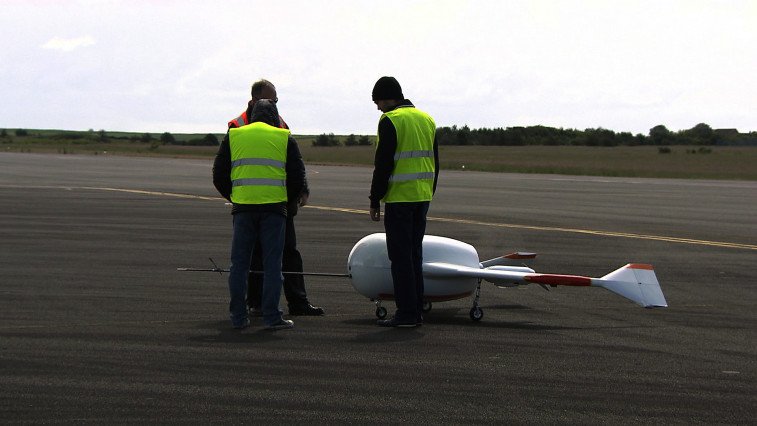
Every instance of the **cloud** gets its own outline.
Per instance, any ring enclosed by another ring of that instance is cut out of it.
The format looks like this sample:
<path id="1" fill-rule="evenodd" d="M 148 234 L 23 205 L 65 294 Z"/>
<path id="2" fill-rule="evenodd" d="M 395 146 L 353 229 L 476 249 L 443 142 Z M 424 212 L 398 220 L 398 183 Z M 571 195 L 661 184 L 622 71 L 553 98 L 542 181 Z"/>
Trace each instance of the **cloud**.
<path id="1" fill-rule="evenodd" d="M 69 52 L 81 47 L 91 46 L 95 44 L 94 38 L 90 36 L 86 36 L 82 37 L 65 39 L 56 36 L 48 41 L 44 45 L 40 46 L 45 49 L 60 50 L 58 51 Z"/>

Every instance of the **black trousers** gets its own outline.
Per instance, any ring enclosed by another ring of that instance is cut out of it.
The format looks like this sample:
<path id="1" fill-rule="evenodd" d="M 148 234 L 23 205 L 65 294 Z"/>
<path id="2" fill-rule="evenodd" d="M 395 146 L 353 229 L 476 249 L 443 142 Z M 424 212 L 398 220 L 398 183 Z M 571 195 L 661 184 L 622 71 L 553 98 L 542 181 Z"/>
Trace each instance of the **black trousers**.
<path id="1" fill-rule="evenodd" d="M 296 234 L 293 217 L 288 214 L 286 222 L 285 238 L 282 261 L 282 271 L 287 272 L 303 272 L 303 263 L 301 255 L 297 249 Z M 304 279 L 303 275 L 284 274 L 284 281 L 283 286 L 284 292 L 289 308 L 297 308 L 307 306 L 309 303 L 306 293 Z M 248 296 L 247 303 L 249 307 L 260 308 L 261 304 L 263 281 L 263 275 L 259 273 L 250 272 L 248 279 Z M 261 251 L 258 244 L 253 252 L 250 268 L 251 271 L 263 271 L 262 260 L 260 255 Z"/>
<path id="2" fill-rule="evenodd" d="M 395 302 L 397 309 L 395 316 L 399 321 L 414 321 L 420 318 L 422 314 L 424 283 L 422 271 L 423 250 L 422 243 L 426 227 L 426 218 L 430 202 L 410 202 L 408 203 L 385 203 L 385 209 L 384 222 L 387 239 L 387 247 L 393 281 Z"/>

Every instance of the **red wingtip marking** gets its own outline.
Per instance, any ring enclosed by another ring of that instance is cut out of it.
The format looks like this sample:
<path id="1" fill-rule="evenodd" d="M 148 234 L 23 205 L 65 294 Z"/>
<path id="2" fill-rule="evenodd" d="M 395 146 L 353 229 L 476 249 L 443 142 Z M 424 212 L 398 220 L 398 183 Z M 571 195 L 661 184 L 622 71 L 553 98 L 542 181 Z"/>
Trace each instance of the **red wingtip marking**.
<path id="1" fill-rule="evenodd" d="M 628 264 L 626 267 L 633 269 L 638 269 L 653 270 L 653 266 L 648 264 Z"/>

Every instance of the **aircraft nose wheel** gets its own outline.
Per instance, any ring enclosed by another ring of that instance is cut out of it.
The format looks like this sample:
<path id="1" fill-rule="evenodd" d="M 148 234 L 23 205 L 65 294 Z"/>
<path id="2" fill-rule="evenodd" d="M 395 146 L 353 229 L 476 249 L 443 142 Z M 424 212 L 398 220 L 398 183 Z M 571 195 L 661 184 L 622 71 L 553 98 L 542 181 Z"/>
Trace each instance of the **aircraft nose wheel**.
<path id="1" fill-rule="evenodd" d="M 484 314 L 483 310 L 478 306 L 474 306 L 476 307 L 471 308 L 470 313 L 469 311 L 470 318 L 474 321 L 479 321 L 483 318 Z"/>
<path id="2" fill-rule="evenodd" d="M 381 302 L 380 300 L 376 300 L 376 311 L 375 313 L 377 318 L 381 320 L 385 319 L 387 316 L 387 310 L 385 307 L 381 306 Z"/>

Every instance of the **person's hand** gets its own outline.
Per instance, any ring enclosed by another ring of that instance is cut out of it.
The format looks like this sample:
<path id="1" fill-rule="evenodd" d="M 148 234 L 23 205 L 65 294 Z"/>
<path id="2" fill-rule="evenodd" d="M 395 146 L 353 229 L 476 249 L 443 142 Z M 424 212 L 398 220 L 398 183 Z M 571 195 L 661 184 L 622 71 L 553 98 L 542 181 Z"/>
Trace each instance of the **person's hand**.
<path id="1" fill-rule="evenodd" d="M 370 216 L 373 221 L 380 221 L 381 216 L 381 212 L 380 207 L 378 208 L 370 208 Z"/>
<path id="2" fill-rule="evenodd" d="M 309 194 L 305 193 L 304 193 L 300 195 L 299 206 L 301 207 L 305 207 L 303 206 L 307 205 L 309 198 Z"/>

